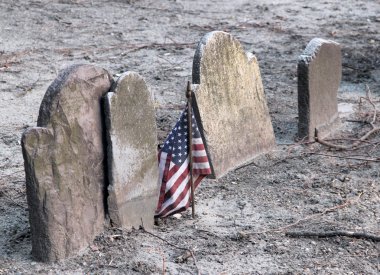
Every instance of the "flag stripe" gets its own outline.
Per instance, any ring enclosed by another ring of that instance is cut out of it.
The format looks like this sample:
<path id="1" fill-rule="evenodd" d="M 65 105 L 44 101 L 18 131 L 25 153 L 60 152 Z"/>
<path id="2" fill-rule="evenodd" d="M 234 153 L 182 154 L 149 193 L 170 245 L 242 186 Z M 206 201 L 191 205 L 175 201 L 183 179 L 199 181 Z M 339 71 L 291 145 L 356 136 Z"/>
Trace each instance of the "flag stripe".
<path id="1" fill-rule="evenodd" d="M 160 213 L 160 215 L 165 216 L 175 213 L 171 213 L 179 208 L 186 206 L 186 210 L 189 207 L 191 195 L 190 184 L 187 184 L 188 180 L 187 180 L 186 184 L 183 184 L 183 188 L 184 187 L 175 199 L 175 201 L 173 197 L 170 201 L 170 203 L 163 205 L 163 209 Z M 199 177 L 197 177 L 193 183 L 198 182 L 197 186 L 201 180 L 197 181 Z M 177 210 L 176 213 L 178 212 Z"/>
<path id="2" fill-rule="evenodd" d="M 167 207 L 165 210 L 160 213 L 162 216 L 166 216 L 170 215 L 186 210 L 190 205 L 190 197 L 191 190 L 189 189 L 186 190 L 187 193 L 185 197 L 184 197 L 174 210 L 173 203 L 171 207 Z M 201 181 L 205 176 L 206 175 L 199 175 L 194 179 L 194 185 L 195 189 L 199 185 Z M 181 205 L 183 205 L 186 200 L 187 202 L 185 207 L 181 207 Z"/>
<path id="3" fill-rule="evenodd" d="M 165 194 L 167 174 L 168 168 L 171 162 L 171 160 L 170 155 L 168 158 L 166 153 L 162 152 L 160 155 L 161 159 L 160 160 L 159 167 L 163 167 L 163 172 L 160 171 L 160 174 L 162 174 L 161 186 L 160 190 L 160 194 L 158 204 L 158 209 L 159 209 L 164 201 L 164 194 Z"/>
<path id="4" fill-rule="evenodd" d="M 208 163 L 208 159 L 207 156 L 194 156 L 193 158 L 193 162 L 196 163 Z"/>
<path id="5" fill-rule="evenodd" d="M 189 185 L 186 183 L 188 182 L 188 178 L 187 177 L 187 181 L 183 182 L 184 184 L 179 187 L 176 191 L 176 196 L 173 196 L 162 205 L 162 209 L 160 213 L 159 214 L 164 216 L 170 214 L 168 212 L 176 208 L 182 207 L 179 205 L 186 197 L 188 200 L 189 193 L 188 195 Z"/>
<path id="6" fill-rule="evenodd" d="M 186 162 L 181 166 L 172 170 L 176 170 L 175 173 L 170 173 L 170 179 L 167 181 L 166 186 L 165 192 L 167 192 L 177 180 L 185 171 L 188 167 L 188 162 L 186 159 Z"/>
<path id="7" fill-rule="evenodd" d="M 203 144 L 193 144 L 192 148 L 194 149 L 192 150 L 205 150 L 205 148 Z"/>
<path id="8" fill-rule="evenodd" d="M 193 169 L 206 169 L 210 168 L 210 167 L 208 162 L 202 163 L 195 163 L 194 161 L 193 165 Z"/>
<path id="9" fill-rule="evenodd" d="M 193 173 L 195 174 L 202 175 L 207 175 L 211 174 L 211 169 L 209 168 L 205 169 L 193 169 Z"/>
<path id="10" fill-rule="evenodd" d="M 175 194 L 177 190 L 183 181 L 187 181 L 186 182 L 190 179 L 188 179 L 189 175 L 189 171 L 187 168 L 174 183 L 166 192 L 165 197 L 165 201 L 170 199 L 171 196 L 172 198 Z"/>
<path id="11" fill-rule="evenodd" d="M 197 187 L 205 176 L 211 173 L 210 165 L 206 150 L 202 139 L 194 115 L 192 118 L 192 136 L 188 137 L 187 126 L 187 107 L 165 141 L 163 147 L 159 153 L 158 157 L 159 161 L 159 180 L 161 185 L 159 201 L 156 212 L 156 217 L 164 217 L 186 210 L 190 205 L 191 200 L 189 165 L 189 150 L 186 137 L 192 138 L 192 142 L 193 170 L 192 168 L 194 186 Z"/>
<path id="12" fill-rule="evenodd" d="M 193 156 L 196 157 L 207 157 L 207 154 L 205 150 L 193 150 Z"/>
<path id="13" fill-rule="evenodd" d="M 192 141 L 193 145 L 197 145 L 198 144 L 203 145 L 203 142 L 201 138 L 193 138 Z"/>

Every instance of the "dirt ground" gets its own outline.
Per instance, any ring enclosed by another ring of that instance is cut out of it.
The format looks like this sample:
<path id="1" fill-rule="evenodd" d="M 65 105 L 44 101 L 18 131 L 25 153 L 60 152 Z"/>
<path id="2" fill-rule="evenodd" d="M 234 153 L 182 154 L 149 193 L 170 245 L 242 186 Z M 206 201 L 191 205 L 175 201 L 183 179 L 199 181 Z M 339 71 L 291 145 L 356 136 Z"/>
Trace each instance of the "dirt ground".
<path id="1" fill-rule="evenodd" d="M 372 104 L 380 106 L 380 2 L 370 0 L 323 1 L 291 0 L 232 1 L 226 0 L 127 0 L 103 1 L 99 0 L 19 1 L 0 0 L 0 251 L 0 274 L 59 274 L 164 274 L 203 274 L 380 274 L 380 241 L 342 236 L 330 237 L 289 237 L 287 233 L 297 231 L 319 232 L 350 231 L 380 235 L 380 189 L 379 184 L 380 136 L 373 135 L 356 150 L 337 151 L 317 143 L 297 142 L 297 58 L 313 37 L 332 39 L 342 44 L 343 64 L 343 78 L 338 97 L 342 126 L 332 137 L 341 139 L 330 142 L 349 144 L 372 128 L 367 122 L 377 117 Z M 278 146 L 276 150 L 218 180 L 205 180 L 196 193 L 196 219 L 192 220 L 189 211 L 177 218 L 172 217 L 160 222 L 152 232 L 178 246 L 173 246 L 141 230 L 108 229 L 81 255 L 53 264 L 37 263 L 30 257 L 31 246 L 25 190 L 25 180 L 20 142 L 21 134 L 26 127 L 36 125 L 39 106 L 46 90 L 61 68 L 73 63 L 89 63 L 104 67 L 115 76 L 127 70 L 136 71 L 144 77 L 155 96 L 160 142 L 164 139 L 174 124 L 185 103 L 184 89 L 191 78 L 192 59 L 198 42 L 204 34 L 213 30 L 223 30 L 231 33 L 241 41 L 245 49 L 257 55 Z M 359 105 L 359 97 L 366 97 L 366 84 L 371 91 L 370 98 Z M 190 257 L 181 247 L 192 249 L 194 257 Z M 377 119 L 373 126 L 380 125 Z"/>

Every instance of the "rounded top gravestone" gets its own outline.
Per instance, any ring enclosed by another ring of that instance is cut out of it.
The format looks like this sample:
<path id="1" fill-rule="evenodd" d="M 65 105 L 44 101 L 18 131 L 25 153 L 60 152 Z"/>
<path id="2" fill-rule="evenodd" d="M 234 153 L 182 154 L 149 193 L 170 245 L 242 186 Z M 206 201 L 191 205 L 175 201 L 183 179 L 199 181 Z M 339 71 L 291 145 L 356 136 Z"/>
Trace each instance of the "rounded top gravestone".
<path id="1" fill-rule="evenodd" d="M 196 51 L 193 63 L 193 84 L 199 84 L 195 93 L 195 113 L 199 118 L 203 135 L 213 170 L 213 176 L 217 178 L 223 175 L 229 171 L 250 160 L 259 154 L 266 152 L 275 146 L 274 134 L 265 97 L 257 59 L 251 54 L 245 53 L 239 41 L 226 32 L 215 31 L 205 35 L 200 42 Z"/>
<path id="2" fill-rule="evenodd" d="M 300 138 L 308 137 L 309 141 L 313 140 L 317 129 L 319 138 L 325 137 L 338 127 L 340 122 L 338 115 L 337 93 L 341 81 L 342 71 L 342 65 L 341 48 L 339 44 L 333 41 L 317 38 L 313 38 L 309 43 L 304 51 L 300 56 L 298 62 L 298 97 L 299 119 L 298 131 Z"/>
<path id="3" fill-rule="evenodd" d="M 152 228 L 155 207 L 157 206 L 158 193 L 157 134 L 153 96 L 149 91 L 145 82 L 139 74 L 132 72 L 127 72 L 121 75 L 105 98 L 105 113 L 107 132 L 107 150 L 109 183 L 108 190 L 108 209 L 112 223 L 116 226 L 126 228 L 134 227 L 138 228 L 142 221 L 146 228 Z"/>
<path id="4" fill-rule="evenodd" d="M 35 258 L 42 261 L 53 261 L 65 258 L 87 247 L 93 240 L 95 236 L 103 230 L 105 214 L 103 197 L 105 175 L 104 166 L 103 127 L 101 113 L 101 98 L 111 87 L 113 80 L 109 73 L 104 69 L 89 65 L 74 65 L 62 71 L 48 89 L 41 104 L 37 127 L 27 129 L 24 133 L 22 139 L 23 154 L 25 163 L 27 196 L 32 238 L 32 253 Z"/>

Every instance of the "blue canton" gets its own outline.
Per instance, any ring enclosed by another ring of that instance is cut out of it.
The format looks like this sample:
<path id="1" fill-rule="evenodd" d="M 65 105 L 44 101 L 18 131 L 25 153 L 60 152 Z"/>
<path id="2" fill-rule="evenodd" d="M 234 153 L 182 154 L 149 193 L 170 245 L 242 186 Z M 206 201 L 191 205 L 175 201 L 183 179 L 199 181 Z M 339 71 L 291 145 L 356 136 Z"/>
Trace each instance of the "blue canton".
<path id="1" fill-rule="evenodd" d="M 187 127 L 188 129 L 187 114 L 187 108 L 186 108 L 177 122 L 175 126 L 165 141 L 161 152 L 167 152 L 169 156 L 170 153 L 172 157 L 171 161 L 175 164 L 180 166 L 186 160 L 188 153 L 188 134 Z M 192 134 L 193 138 L 201 138 L 200 133 L 197 124 L 195 120 L 194 115 L 192 115 Z"/>

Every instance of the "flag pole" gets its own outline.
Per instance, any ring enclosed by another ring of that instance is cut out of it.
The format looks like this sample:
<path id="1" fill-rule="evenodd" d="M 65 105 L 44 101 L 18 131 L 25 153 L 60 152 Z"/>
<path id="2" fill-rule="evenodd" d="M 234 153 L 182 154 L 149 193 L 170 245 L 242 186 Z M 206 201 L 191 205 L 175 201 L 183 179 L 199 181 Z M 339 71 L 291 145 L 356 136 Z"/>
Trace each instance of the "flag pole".
<path id="1" fill-rule="evenodd" d="M 193 148 L 192 139 L 192 94 L 190 81 L 188 81 L 187 86 L 186 94 L 188 111 L 187 114 L 187 118 L 188 126 L 187 131 L 188 129 L 188 144 L 189 154 L 188 152 L 189 160 L 189 172 L 191 188 L 192 212 L 192 216 L 193 220 L 195 217 L 195 213 L 194 192 L 193 171 L 193 167 L 192 146 Z"/>

